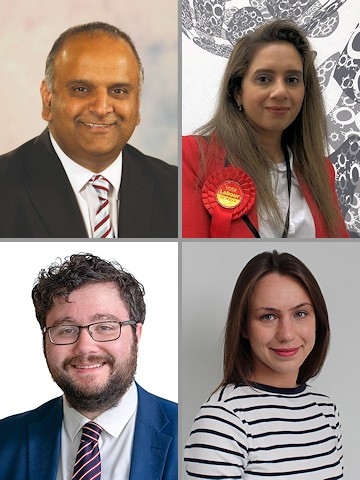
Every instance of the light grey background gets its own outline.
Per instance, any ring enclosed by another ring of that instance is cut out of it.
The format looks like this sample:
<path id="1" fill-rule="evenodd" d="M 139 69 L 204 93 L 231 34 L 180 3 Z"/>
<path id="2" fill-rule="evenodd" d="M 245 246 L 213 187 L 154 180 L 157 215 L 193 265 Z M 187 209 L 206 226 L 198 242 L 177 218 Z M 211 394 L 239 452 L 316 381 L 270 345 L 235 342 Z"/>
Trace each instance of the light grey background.
<path id="1" fill-rule="evenodd" d="M 178 378 L 178 242 L 129 242 L 85 241 L 55 242 L 45 242 L 0 242 L 1 266 L 0 288 L 1 294 L 1 348 L 0 352 L 1 372 L 1 385 L 0 418 L 32 409 L 62 393 L 49 374 L 42 349 L 42 334 L 36 318 L 31 298 L 31 291 L 40 269 L 48 267 L 58 257 L 63 258 L 74 253 L 91 253 L 107 260 L 116 260 L 140 282 L 144 285 L 147 311 L 139 346 L 138 366 L 136 378 L 140 385 L 152 393 L 177 402 Z"/>
<path id="2" fill-rule="evenodd" d="M 1 76 L 0 82 L 1 94 L 2 118 L 0 140 L 0 154 L 6 153 L 41 133 L 47 123 L 41 118 L 41 100 L 39 88 L 43 78 L 46 58 L 56 38 L 68 28 L 77 24 L 95 21 L 103 21 L 113 24 L 128 33 L 134 41 L 145 70 L 145 79 L 141 103 L 141 121 L 129 143 L 141 150 L 146 154 L 160 158 L 172 164 L 178 163 L 177 106 L 178 98 L 178 0 L 139 0 L 132 2 L 125 0 L 99 0 L 95 1 L 83 0 L 18 0 L 0 0 L 0 40 Z"/>
<path id="3" fill-rule="evenodd" d="M 328 356 L 320 376 L 311 383 L 321 392 L 329 395 L 339 408 L 343 432 L 345 464 L 345 479 L 355 480 L 359 477 L 358 459 L 360 443 L 358 433 L 360 429 L 359 400 L 360 396 L 359 359 L 360 322 L 359 301 L 359 277 L 360 265 L 359 244 L 356 240 L 304 242 L 286 240 L 284 241 L 256 241 L 182 242 L 182 326 L 181 371 L 182 435 L 180 444 L 182 448 L 187 439 L 193 420 L 201 405 L 221 380 L 222 370 L 222 344 L 223 332 L 230 300 L 238 275 L 247 262 L 258 253 L 275 249 L 281 252 L 289 252 L 303 261 L 312 272 L 320 285 L 328 307 L 331 329 L 331 344 Z"/>

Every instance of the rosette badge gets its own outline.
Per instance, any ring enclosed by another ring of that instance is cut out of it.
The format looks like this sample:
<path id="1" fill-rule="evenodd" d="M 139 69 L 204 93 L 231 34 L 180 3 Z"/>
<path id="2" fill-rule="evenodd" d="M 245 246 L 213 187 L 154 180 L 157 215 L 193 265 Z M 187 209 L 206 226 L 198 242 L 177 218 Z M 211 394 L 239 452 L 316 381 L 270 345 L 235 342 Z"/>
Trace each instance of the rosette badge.
<path id="1" fill-rule="evenodd" d="M 255 186 L 251 178 L 243 171 L 234 167 L 225 167 L 217 171 L 207 178 L 202 189 L 202 200 L 204 205 L 212 217 L 210 231 L 210 237 L 217 237 L 226 238 L 230 237 L 231 222 L 241 217 L 249 212 L 255 202 L 256 194 Z"/>
<path id="2" fill-rule="evenodd" d="M 228 180 L 220 184 L 215 194 L 216 199 L 220 206 L 233 209 L 240 205 L 244 197 L 243 191 L 240 185 L 236 181 Z"/>

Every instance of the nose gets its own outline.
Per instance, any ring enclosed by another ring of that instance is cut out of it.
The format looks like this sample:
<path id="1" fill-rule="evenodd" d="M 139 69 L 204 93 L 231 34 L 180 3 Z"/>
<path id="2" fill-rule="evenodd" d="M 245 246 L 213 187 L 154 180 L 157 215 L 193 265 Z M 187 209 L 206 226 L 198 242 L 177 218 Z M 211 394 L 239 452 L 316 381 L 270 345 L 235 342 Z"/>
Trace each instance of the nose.
<path id="1" fill-rule="evenodd" d="M 283 318 L 278 322 L 277 335 L 277 339 L 281 342 L 289 342 L 293 340 L 295 336 L 295 330 L 293 322 L 291 318 Z"/>
<path id="2" fill-rule="evenodd" d="M 90 111 L 95 114 L 99 117 L 103 117 L 112 112 L 113 111 L 112 98 L 105 89 L 103 90 L 95 91 L 91 99 L 92 100 L 90 106 Z"/>
<path id="3" fill-rule="evenodd" d="M 86 328 L 81 328 L 80 331 L 79 337 L 76 343 L 73 344 L 73 349 L 74 353 L 79 354 L 86 354 L 93 353 L 97 352 L 99 347 L 97 342 L 92 338 L 89 332 Z"/>
<path id="4" fill-rule="evenodd" d="M 288 94 L 287 87 L 284 81 L 285 80 L 279 78 L 274 82 L 270 97 L 271 98 L 279 100 L 283 100 L 287 98 Z"/>

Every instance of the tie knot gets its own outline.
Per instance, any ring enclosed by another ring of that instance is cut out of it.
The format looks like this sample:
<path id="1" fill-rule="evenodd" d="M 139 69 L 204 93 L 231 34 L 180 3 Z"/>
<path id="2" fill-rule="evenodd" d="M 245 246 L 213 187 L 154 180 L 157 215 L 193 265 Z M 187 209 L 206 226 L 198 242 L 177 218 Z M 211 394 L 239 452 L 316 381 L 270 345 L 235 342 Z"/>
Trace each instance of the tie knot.
<path id="1" fill-rule="evenodd" d="M 89 422 L 84 425 L 84 426 L 82 430 L 82 436 L 81 440 L 83 441 L 87 441 L 98 442 L 102 429 L 99 425 L 94 422 Z"/>
<path id="2" fill-rule="evenodd" d="M 94 175 L 90 180 L 91 185 L 92 184 L 100 198 L 107 199 L 110 187 L 110 183 L 106 178 L 101 175 L 97 174 L 98 175 Z"/>

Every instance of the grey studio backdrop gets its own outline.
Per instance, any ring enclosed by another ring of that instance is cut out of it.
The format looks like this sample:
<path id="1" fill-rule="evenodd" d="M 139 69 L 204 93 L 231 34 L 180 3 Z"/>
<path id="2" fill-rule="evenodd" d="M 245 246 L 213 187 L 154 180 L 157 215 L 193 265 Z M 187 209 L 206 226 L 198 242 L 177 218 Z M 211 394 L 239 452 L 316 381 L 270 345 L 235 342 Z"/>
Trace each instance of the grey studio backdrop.
<path id="1" fill-rule="evenodd" d="M 300 258 L 312 272 L 320 285 L 328 307 L 331 330 L 331 341 L 330 350 L 322 371 L 318 377 L 310 383 L 319 391 L 330 396 L 337 405 L 340 412 L 343 436 L 345 463 L 345 479 L 354 480 L 359 478 L 358 462 L 360 421 L 358 402 L 360 395 L 360 383 L 358 373 L 360 364 L 359 353 L 360 326 L 358 277 L 360 268 L 359 244 L 355 239 L 346 242 L 330 241 L 308 242 L 293 242 L 288 240 L 253 242 L 246 241 L 226 242 L 182 242 L 182 311 L 181 390 L 182 420 L 181 457 L 183 457 L 183 447 L 188 437 L 193 420 L 201 405 L 221 380 L 222 368 L 222 345 L 223 331 L 232 292 L 239 273 L 248 261 L 258 253 L 275 249 L 281 252 L 288 252 Z M 186 478 L 183 468 L 181 478 Z"/>
<path id="2" fill-rule="evenodd" d="M 41 99 L 39 90 L 44 74 L 46 58 L 56 38 L 69 27 L 82 23 L 101 21 L 111 23 L 130 35 L 135 44 L 144 67 L 145 79 L 141 101 L 141 121 L 129 143 L 149 155 L 160 158 L 171 164 L 176 164 L 178 160 L 178 119 L 177 115 L 178 89 L 178 0 L 139 0 L 132 2 L 125 0 L 61 0 L 33 0 L 29 2 L 25 0 L 0 0 L 0 33 L 1 80 L 0 78 L 2 110 L 7 113 L 2 120 L 2 129 L 0 137 L 0 154 L 4 154 L 41 133 L 47 125 L 41 116 Z"/>

